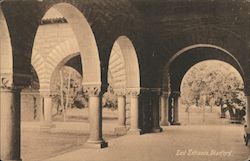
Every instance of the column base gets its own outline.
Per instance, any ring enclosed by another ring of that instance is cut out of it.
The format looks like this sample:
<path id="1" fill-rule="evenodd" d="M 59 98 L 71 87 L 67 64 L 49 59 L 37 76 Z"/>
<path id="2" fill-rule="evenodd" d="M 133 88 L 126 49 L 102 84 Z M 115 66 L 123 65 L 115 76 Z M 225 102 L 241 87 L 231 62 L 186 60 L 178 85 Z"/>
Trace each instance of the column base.
<path id="1" fill-rule="evenodd" d="M 121 127 L 116 127 L 114 131 L 115 135 L 119 135 L 118 136 L 122 135 L 126 135 L 127 134 L 127 130 L 125 126 L 119 126 Z"/>
<path id="2" fill-rule="evenodd" d="M 85 148 L 99 149 L 108 147 L 108 143 L 103 140 L 97 141 L 92 141 L 88 140 L 84 145 Z"/>
<path id="3" fill-rule="evenodd" d="M 174 122 L 174 123 L 171 124 L 173 125 L 177 125 L 178 126 L 182 124 L 178 122 Z"/>
<path id="4" fill-rule="evenodd" d="M 160 125 L 163 126 L 170 126 L 171 124 L 167 121 L 163 121 L 165 122 L 161 122 Z"/>
<path id="5" fill-rule="evenodd" d="M 163 131 L 164 130 L 160 127 L 156 128 L 153 128 L 152 131 L 154 133 L 158 133 Z"/>
<path id="6" fill-rule="evenodd" d="M 54 124 L 42 124 L 40 127 L 40 131 L 45 132 L 49 132 L 51 128 L 53 128 L 57 126 Z"/>
<path id="7" fill-rule="evenodd" d="M 141 129 L 130 129 L 127 134 L 132 135 L 141 135 Z"/>

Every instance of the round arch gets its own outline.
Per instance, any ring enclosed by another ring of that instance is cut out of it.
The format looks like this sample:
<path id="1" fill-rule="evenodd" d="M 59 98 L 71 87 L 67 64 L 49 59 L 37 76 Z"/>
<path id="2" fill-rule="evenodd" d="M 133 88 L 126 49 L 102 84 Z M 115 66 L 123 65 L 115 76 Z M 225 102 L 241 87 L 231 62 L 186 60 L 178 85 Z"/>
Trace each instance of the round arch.
<path id="1" fill-rule="evenodd" d="M 83 79 L 83 84 L 88 84 L 101 85 L 101 81 L 100 62 L 98 50 L 96 42 L 95 37 L 89 24 L 87 20 L 84 16 L 77 8 L 72 5 L 68 3 L 57 3 L 59 4 L 55 4 L 48 9 L 43 17 L 47 18 L 46 14 L 50 12 L 58 12 L 64 19 L 65 17 L 66 22 L 70 27 L 71 28 L 74 35 L 74 36 L 71 37 L 76 39 L 74 43 L 73 42 L 73 46 L 78 46 L 78 53 L 80 52 L 82 64 L 82 71 L 84 72 Z M 36 56 L 35 52 L 40 51 L 36 47 L 36 45 L 37 35 L 36 35 L 34 43 L 32 58 L 41 61 L 40 63 L 41 65 L 44 59 L 45 58 L 41 58 L 41 56 Z M 52 51 L 49 51 L 49 53 L 53 53 L 57 49 L 58 51 L 58 47 L 57 46 L 56 49 Z M 37 31 L 37 34 L 39 31 L 40 26 Z M 70 54 L 73 53 L 77 53 L 75 52 L 70 52 Z"/>
<path id="2" fill-rule="evenodd" d="M 164 73 L 162 81 L 162 87 L 164 91 L 170 91 L 171 88 L 171 90 L 180 91 L 180 87 L 181 81 L 188 69 L 192 67 L 193 65 L 205 60 L 211 60 L 211 59 L 223 61 L 232 65 L 241 75 L 245 85 L 245 78 L 244 71 L 241 65 L 237 59 L 233 56 L 233 54 L 222 48 L 214 45 L 208 44 L 195 44 L 197 45 L 192 45 L 184 48 L 178 51 L 168 62 L 164 67 Z"/>
<path id="3" fill-rule="evenodd" d="M 7 23 L 1 8 L 0 9 L 0 64 L 1 82 L 1 86 L 11 86 L 13 81 L 13 61 L 12 50 L 11 41 L 10 37 Z"/>
<path id="4" fill-rule="evenodd" d="M 109 74 L 113 79 L 114 89 L 127 88 L 139 88 L 140 86 L 140 78 L 139 65 L 136 52 L 134 47 L 131 41 L 128 37 L 124 36 L 119 36 L 116 40 L 113 45 L 111 52 L 109 63 Z"/>
<path id="5" fill-rule="evenodd" d="M 72 58 L 78 55 L 80 55 L 78 45 L 75 39 L 71 39 L 61 43 L 55 47 L 54 48 L 47 56 L 45 60 L 41 55 L 37 54 L 34 55 L 34 57 L 32 57 L 32 63 L 38 75 L 40 84 L 40 90 L 48 90 L 50 89 L 51 81 L 52 76 L 53 78 L 53 73 L 54 73 L 59 70 L 55 70 L 60 68 L 61 67 Z"/>

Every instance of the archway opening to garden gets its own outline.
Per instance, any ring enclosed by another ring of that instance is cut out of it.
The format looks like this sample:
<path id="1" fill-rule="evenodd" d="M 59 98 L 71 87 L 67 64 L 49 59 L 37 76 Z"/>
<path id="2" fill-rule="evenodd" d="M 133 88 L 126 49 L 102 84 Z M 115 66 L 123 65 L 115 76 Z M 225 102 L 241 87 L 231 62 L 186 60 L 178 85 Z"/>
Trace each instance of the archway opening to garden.
<path id="1" fill-rule="evenodd" d="M 179 109 L 180 121 L 183 125 L 188 124 L 222 124 L 239 123 L 243 123 L 245 114 L 246 104 L 246 100 L 244 92 L 244 85 L 243 80 L 239 72 L 231 65 L 225 62 L 217 60 L 207 60 L 198 63 L 192 66 L 186 73 L 181 81 L 181 86 L 180 90 L 181 94 Z"/>
<path id="2" fill-rule="evenodd" d="M 82 128 L 84 122 L 80 119 L 79 124 L 75 123 L 80 118 L 77 118 L 65 115 L 58 115 L 62 111 L 67 112 L 67 110 L 62 110 L 62 107 L 56 108 L 59 106 L 64 106 L 69 105 L 67 109 L 80 108 L 85 105 L 80 105 L 76 104 L 78 98 L 69 99 L 66 93 L 73 91 L 75 92 L 82 91 L 82 86 L 101 85 L 101 79 L 99 55 L 94 35 L 90 26 L 87 20 L 81 11 L 73 5 L 66 3 L 56 3 L 49 8 L 41 20 L 34 40 L 31 61 L 39 79 L 39 90 L 41 103 L 36 106 L 40 106 L 40 121 L 36 125 L 33 121 L 27 122 L 22 122 L 22 150 L 21 152 L 24 160 L 35 160 L 38 158 L 44 158 L 53 156 L 81 145 L 79 143 L 79 139 L 81 140 L 81 144 L 83 144 L 87 141 L 90 132 L 88 123 Z M 53 78 L 61 80 L 62 77 L 63 90 L 59 89 L 55 90 L 61 82 L 53 83 L 54 82 Z M 47 147 L 43 151 L 36 146 Z M 31 132 L 26 130 L 32 127 L 35 129 Z M 88 122 L 88 118 L 85 118 L 86 122 Z M 71 86 L 70 90 L 66 87 Z M 47 133 L 40 132 L 45 130 Z M 77 80 L 71 78 L 74 76 Z M 72 73 L 70 77 L 68 73 Z M 63 99 L 58 98 L 59 95 Z M 85 115 L 89 115 L 87 111 Z M 69 102 L 73 100 L 75 102 Z"/>
<path id="3" fill-rule="evenodd" d="M 106 107 L 112 111 L 108 112 L 111 118 L 116 118 L 115 122 L 115 132 L 117 135 L 121 135 L 125 134 L 130 125 L 130 97 L 128 93 L 131 91 L 138 91 L 140 87 L 140 80 L 139 65 L 136 52 L 132 42 L 127 36 L 121 36 L 117 38 L 112 47 L 109 61 L 108 74 L 108 80 L 109 86 L 107 91 L 103 97 L 103 107 Z"/>

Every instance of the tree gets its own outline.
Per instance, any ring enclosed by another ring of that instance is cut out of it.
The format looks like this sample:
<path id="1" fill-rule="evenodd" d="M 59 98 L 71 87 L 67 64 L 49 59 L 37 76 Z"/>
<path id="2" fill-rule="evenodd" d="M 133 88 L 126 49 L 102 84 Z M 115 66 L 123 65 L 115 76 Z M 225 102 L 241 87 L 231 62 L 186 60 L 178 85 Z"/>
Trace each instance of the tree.
<path id="1" fill-rule="evenodd" d="M 65 109 L 70 108 L 82 108 L 87 107 L 88 98 L 87 97 L 86 93 L 83 92 L 82 87 L 82 78 L 80 74 L 77 71 L 70 67 L 64 66 L 60 71 L 62 76 L 61 78 L 59 74 L 55 76 L 54 82 L 53 88 L 54 86 L 53 93 L 53 101 L 57 108 L 57 114 L 61 114 L 63 111 L 65 106 Z M 62 78 L 62 86 L 61 83 L 60 78 L 61 80 Z"/>
<path id="2" fill-rule="evenodd" d="M 190 69 L 183 80 L 182 87 L 182 95 L 183 99 L 182 103 L 187 106 L 194 105 L 201 106 L 202 102 L 201 96 L 206 94 L 206 105 L 210 106 L 210 110 L 212 110 L 212 105 L 216 104 L 221 106 L 221 112 L 223 116 L 228 109 L 231 118 L 235 118 L 237 111 L 241 109 L 246 106 L 246 101 L 244 96 L 243 87 L 243 82 L 238 72 L 232 67 L 226 63 L 222 63 L 218 61 L 208 62 L 210 61 L 205 61 L 194 66 Z M 225 104 L 227 105 L 227 109 L 224 109 L 223 106 Z"/>

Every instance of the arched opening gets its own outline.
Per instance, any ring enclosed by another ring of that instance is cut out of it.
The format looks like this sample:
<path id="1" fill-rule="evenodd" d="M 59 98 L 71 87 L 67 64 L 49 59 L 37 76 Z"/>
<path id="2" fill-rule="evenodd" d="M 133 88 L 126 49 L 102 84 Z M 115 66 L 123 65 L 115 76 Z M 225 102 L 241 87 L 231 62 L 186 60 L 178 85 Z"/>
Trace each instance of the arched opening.
<path id="1" fill-rule="evenodd" d="M 130 97 L 128 97 L 127 92 L 134 90 L 138 91 L 140 87 L 140 79 L 139 66 L 136 52 L 134 47 L 131 41 L 125 36 L 120 36 L 114 43 L 111 52 L 109 62 L 108 75 L 109 87 L 108 94 L 104 95 L 105 101 L 109 101 L 114 102 L 117 110 L 116 110 L 118 118 L 118 126 L 116 125 L 115 133 L 119 135 L 125 134 L 127 130 L 130 125 L 130 120 L 129 116 L 131 103 Z M 111 100 L 107 97 L 113 97 Z"/>
<path id="2" fill-rule="evenodd" d="M 32 56 L 32 64 L 39 78 L 41 103 L 40 105 L 41 109 L 41 117 L 39 125 L 35 125 L 37 130 L 53 132 L 45 135 L 42 133 L 38 132 L 37 136 L 30 133 L 23 133 L 23 147 L 27 147 L 32 148 L 32 145 L 26 146 L 27 138 L 31 139 L 35 141 L 39 140 L 39 135 L 44 135 L 48 140 L 54 138 L 53 130 L 59 131 L 61 137 L 63 139 L 70 145 L 78 144 L 76 139 L 69 138 L 69 137 L 61 132 L 60 131 L 75 131 L 66 127 L 77 127 L 75 126 L 71 126 L 59 123 L 57 127 L 52 123 L 52 116 L 53 112 L 52 107 L 53 85 L 53 79 L 60 71 L 65 65 L 75 67 L 77 71 L 81 71 L 82 78 L 79 89 L 83 86 L 101 86 L 101 81 L 100 64 L 99 55 L 94 35 L 90 26 L 83 14 L 75 7 L 68 3 L 59 3 L 52 6 L 45 14 L 41 21 L 36 34 L 33 47 Z M 31 160 L 36 159 L 39 155 L 43 156 L 56 155 L 56 153 L 66 150 L 63 146 L 66 144 L 60 144 L 60 139 L 58 139 L 55 144 L 52 139 L 50 145 L 45 145 L 50 150 L 34 153 L 29 153 L 29 149 L 24 149 L 22 152 L 24 159 Z M 80 131 L 81 135 L 74 133 L 75 136 L 82 139 L 84 144 L 87 139 L 89 130 L 87 125 L 85 129 L 77 128 L 78 134 Z M 33 123 L 28 123 L 26 127 L 29 128 Z M 86 133 L 82 133 L 84 129 Z M 72 146 L 67 147 L 72 149 Z M 36 144 L 42 143 L 40 141 Z M 77 73 L 75 70 L 73 73 Z"/>
<path id="3" fill-rule="evenodd" d="M 244 92 L 244 85 L 243 80 L 240 74 L 234 67 L 229 64 L 222 61 L 214 60 L 207 60 L 198 63 L 192 66 L 186 73 L 182 79 L 181 84 L 180 91 L 181 95 L 180 100 L 180 122 L 184 125 L 197 125 L 201 124 L 216 125 L 227 125 L 231 122 L 235 122 L 240 123 L 243 119 L 243 114 L 245 113 L 246 103 Z"/>
<path id="4" fill-rule="evenodd" d="M 175 106 L 177 106 L 172 108 L 172 110 L 168 112 L 169 117 L 168 119 L 174 124 L 179 124 L 178 112 L 177 105 L 178 107 L 178 102 L 180 95 L 180 89 L 181 81 L 187 71 L 195 64 L 202 61 L 211 59 L 220 60 L 228 63 L 234 67 L 240 74 L 243 79 L 243 81 L 245 80 L 244 73 L 244 72 L 241 66 L 235 57 L 230 53 L 226 50 L 217 46 L 212 45 L 208 44 L 196 44 L 198 45 L 193 45 L 185 48 L 176 53 L 165 66 L 164 71 L 162 86 L 163 91 L 170 93 L 170 100 L 169 105 Z M 175 122 L 174 117 L 177 119 L 177 123 L 173 123 Z M 177 112 L 174 112 L 175 107 Z"/>

